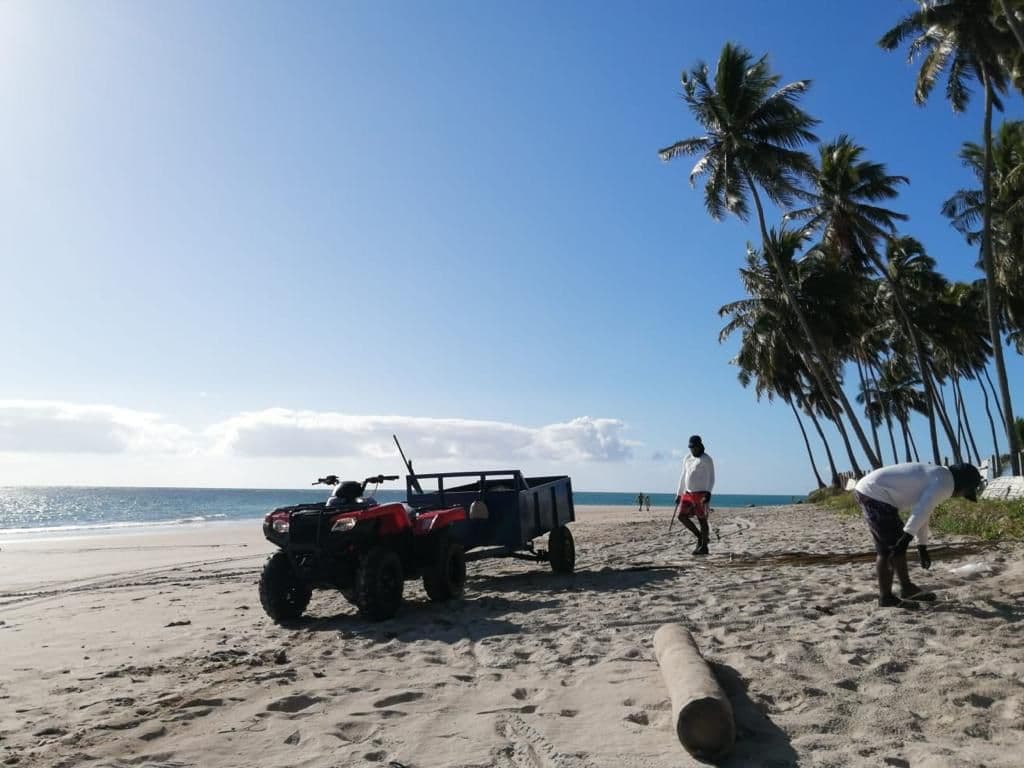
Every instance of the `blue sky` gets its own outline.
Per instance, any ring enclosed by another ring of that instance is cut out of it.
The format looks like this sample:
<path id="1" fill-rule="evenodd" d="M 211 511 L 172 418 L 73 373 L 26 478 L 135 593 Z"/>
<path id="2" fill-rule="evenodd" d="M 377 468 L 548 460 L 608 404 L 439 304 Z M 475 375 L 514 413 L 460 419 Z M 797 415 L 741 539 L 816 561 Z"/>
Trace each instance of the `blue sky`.
<path id="1" fill-rule="evenodd" d="M 0 10 L 0 483 L 297 487 L 326 472 L 357 475 L 399 470 L 388 443 L 397 431 L 423 471 L 517 466 L 529 472 L 568 473 L 580 489 L 673 491 L 688 434 L 701 433 L 717 464 L 720 492 L 801 493 L 814 485 L 799 434 L 788 408 L 758 402 L 736 382 L 733 344 L 718 345 L 718 306 L 742 296 L 736 271 L 757 225 L 709 220 L 683 160 L 663 165 L 655 150 L 699 131 L 679 98 L 679 73 L 701 59 L 713 64 L 725 40 L 768 54 L 784 81 L 813 79 L 805 107 L 822 120 L 819 137 L 850 133 L 877 160 L 913 181 L 894 207 L 912 216 L 904 231 L 920 238 L 952 279 L 976 279 L 975 256 L 937 212 L 943 199 L 972 181 L 955 157 L 962 141 L 980 137 L 980 105 L 954 116 L 939 91 L 925 109 L 912 104 L 914 69 L 875 43 L 912 3 L 728 2 L 713 3 L 281 2 L 7 2 Z M 1011 389 L 1020 393 L 1024 364 L 1009 352 Z"/>

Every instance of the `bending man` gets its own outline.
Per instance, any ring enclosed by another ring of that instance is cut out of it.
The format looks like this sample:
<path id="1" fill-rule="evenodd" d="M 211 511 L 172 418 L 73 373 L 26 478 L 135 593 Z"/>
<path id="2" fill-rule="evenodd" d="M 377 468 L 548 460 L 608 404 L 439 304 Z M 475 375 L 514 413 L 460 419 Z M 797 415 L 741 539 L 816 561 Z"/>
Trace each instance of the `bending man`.
<path id="1" fill-rule="evenodd" d="M 941 502 L 952 497 L 961 497 L 975 502 L 982 479 L 977 468 L 969 464 L 957 464 L 947 467 L 921 463 L 904 463 L 877 469 L 862 478 L 855 485 L 854 496 L 863 513 L 873 537 L 876 550 L 876 571 L 879 593 L 879 606 L 887 607 L 917 608 L 917 601 L 933 601 L 936 595 L 921 590 L 909 577 L 906 552 L 912 539 L 916 537 L 920 564 L 926 570 L 930 568 L 931 559 L 927 549 L 929 538 L 928 520 L 933 510 Z M 901 597 L 896 597 L 892 591 L 894 571 L 900 582 Z M 904 525 L 899 510 L 910 510 L 910 516 Z"/>

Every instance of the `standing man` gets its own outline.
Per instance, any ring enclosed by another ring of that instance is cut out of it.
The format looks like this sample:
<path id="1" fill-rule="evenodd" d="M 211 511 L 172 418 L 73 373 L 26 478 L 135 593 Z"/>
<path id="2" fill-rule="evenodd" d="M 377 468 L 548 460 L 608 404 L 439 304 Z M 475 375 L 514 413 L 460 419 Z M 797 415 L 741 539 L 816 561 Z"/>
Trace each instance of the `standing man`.
<path id="1" fill-rule="evenodd" d="M 708 506 L 710 502 L 715 479 L 714 465 L 710 456 L 706 454 L 700 435 L 694 435 L 689 438 L 688 446 L 691 452 L 683 461 L 681 474 L 675 503 L 678 507 L 678 518 L 697 538 L 697 545 L 692 554 L 697 555 L 708 555 L 709 526 L 707 520 Z M 690 518 L 696 517 L 699 524 L 699 529 Z"/>
<path id="2" fill-rule="evenodd" d="M 908 571 L 906 552 L 912 539 L 916 537 L 921 568 L 930 569 L 931 559 L 927 549 L 929 538 L 928 522 L 931 512 L 941 502 L 952 497 L 961 497 L 975 502 L 983 480 L 977 468 L 969 464 L 955 464 L 948 467 L 919 463 L 904 463 L 877 469 L 862 478 L 855 485 L 854 496 L 872 533 L 876 550 L 876 571 L 879 593 L 879 607 L 918 608 L 917 601 L 932 601 L 936 599 L 934 593 L 925 592 L 911 581 Z M 896 597 L 892 591 L 894 571 L 900 582 L 902 597 Z M 899 510 L 909 510 L 910 516 L 904 525 Z"/>
<path id="3" fill-rule="evenodd" d="M 644 494 L 642 493 L 637 495 L 638 511 L 643 511 Z"/>

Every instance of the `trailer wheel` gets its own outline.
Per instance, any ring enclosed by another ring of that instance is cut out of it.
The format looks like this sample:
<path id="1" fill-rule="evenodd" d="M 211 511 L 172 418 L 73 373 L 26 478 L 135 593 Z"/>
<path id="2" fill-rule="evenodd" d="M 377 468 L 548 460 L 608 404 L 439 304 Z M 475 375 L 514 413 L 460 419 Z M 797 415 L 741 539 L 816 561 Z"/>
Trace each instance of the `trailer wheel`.
<path id="1" fill-rule="evenodd" d="M 402 600 L 403 574 L 401 562 L 398 556 L 393 550 L 379 546 L 370 550 L 360 563 L 358 571 L 355 592 L 356 604 L 361 614 L 375 621 L 381 621 L 393 617 L 398 611 Z"/>
<path id="2" fill-rule="evenodd" d="M 312 595 L 312 589 L 297 576 L 285 552 L 279 550 L 269 558 L 262 571 L 259 583 L 259 594 L 261 604 L 268 616 L 278 623 L 299 618 L 307 607 Z"/>
<path id="3" fill-rule="evenodd" d="M 551 530 L 548 541 L 548 556 L 552 570 L 556 573 L 573 573 L 575 566 L 575 548 L 572 533 L 565 525 Z"/>
<path id="4" fill-rule="evenodd" d="M 442 602 L 462 596 L 466 578 L 466 566 L 463 545 L 444 535 L 438 542 L 437 550 L 431 562 L 423 570 L 423 583 L 428 596 L 432 602 Z"/>

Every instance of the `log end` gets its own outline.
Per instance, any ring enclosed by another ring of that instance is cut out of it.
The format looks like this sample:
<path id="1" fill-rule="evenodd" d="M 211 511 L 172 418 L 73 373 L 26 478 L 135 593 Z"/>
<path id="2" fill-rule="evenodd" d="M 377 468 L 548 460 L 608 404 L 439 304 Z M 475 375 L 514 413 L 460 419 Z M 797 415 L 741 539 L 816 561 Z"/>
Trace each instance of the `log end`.
<path id="1" fill-rule="evenodd" d="M 732 751 L 735 740 L 735 730 L 733 716 L 728 704 L 718 699 L 706 697 L 691 701 L 679 711 L 676 721 L 676 731 L 680 742 L 689 753 L 699 759 L 713 762 L 723 759 Z"/>

